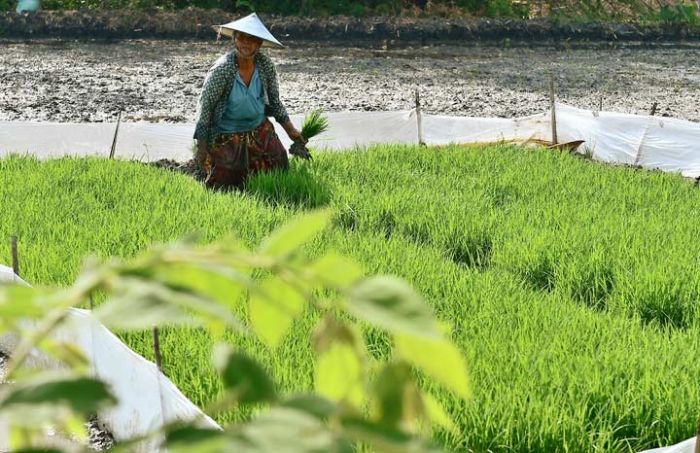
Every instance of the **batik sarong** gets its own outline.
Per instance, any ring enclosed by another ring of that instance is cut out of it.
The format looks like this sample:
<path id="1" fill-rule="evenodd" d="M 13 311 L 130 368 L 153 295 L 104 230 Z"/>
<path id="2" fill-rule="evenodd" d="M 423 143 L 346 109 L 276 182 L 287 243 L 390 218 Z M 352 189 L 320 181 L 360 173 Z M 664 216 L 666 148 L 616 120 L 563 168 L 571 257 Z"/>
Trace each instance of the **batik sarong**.
<path id="1" fill-rule="evenodd" d="M 267 171 L 275 169 L 287 169 L 289 164 L 287 152 L 277 136 L 273 124 L 266 118 L 261 125 L 250 131 L 235 133 L 222 133 L 217 135 L 215 141 L 211 146 L 203 164 L 206 175 L 205 183 L 208 187 L 217 189 L 236 188 L 243 188 L 249 176 L 261 171 Z"/>

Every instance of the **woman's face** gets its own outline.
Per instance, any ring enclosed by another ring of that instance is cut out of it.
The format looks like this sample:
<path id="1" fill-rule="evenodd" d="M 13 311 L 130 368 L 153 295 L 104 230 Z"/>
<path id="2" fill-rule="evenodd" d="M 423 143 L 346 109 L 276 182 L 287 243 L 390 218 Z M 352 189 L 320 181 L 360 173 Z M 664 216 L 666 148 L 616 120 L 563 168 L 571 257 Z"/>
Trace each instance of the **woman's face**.
<path id="1" fill-rule="evenodd" d="M 250 58 L 254 57 L 259 50 L 263 42 L 261 39 L 241 32 L 236 32 L 234 39 L 235 46 L 238 51 L 240 55 L 246 58 Z"/>

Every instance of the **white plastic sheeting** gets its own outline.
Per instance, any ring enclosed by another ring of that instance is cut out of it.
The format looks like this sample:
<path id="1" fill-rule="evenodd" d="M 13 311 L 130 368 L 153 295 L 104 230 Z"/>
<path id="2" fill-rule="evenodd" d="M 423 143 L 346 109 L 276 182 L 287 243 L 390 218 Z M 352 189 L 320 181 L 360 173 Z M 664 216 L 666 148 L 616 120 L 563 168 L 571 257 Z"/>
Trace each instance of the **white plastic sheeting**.
<path id="1" fill-rule="evenodd" d="M 66 156 L 109 156 L 117 123 L 54 123 L 32 122 L 0 122 L 0 155 L 13 153 L 30 154 L 42 158 Z M 120 123 L 115 156 L 120 158 L 152 161 L 164 158 L 180 160 L 190 158 L 192 154 L 192 142 L 193 124 L 164 124 L 139 122 L 140 123 Z"/>
<path id="2" fill-rule="evenodd" d="M 93 376 L 105 382 L 118 400 L 117 405 L 100 413 L 99 420 L 117 441 L 137 437 L 159 428 L 168 422 L 196 420 L 200 426 L 213 429 L 221 429 L 216 423 L 202 412 L 180 392 L 174 384 L 158 370 L 155 364 L 145 359 L 130 349 L 93 317 L 88 310 L 71 309 L 67 321 L 53 333 L 52 338 L 77 345 L 91 361 Z M 26 285 L 10 268 L 0 265 L 0 282 L 12 281 Z M 58 366 L 50 360 L 35 352 L 31 357 L 30 365 L 39 366 Z M 0 351 L 10 355 L 16 342 L 10 337 L 0 337 Z M 144 453 L 157 451 L 157 439 L 149 443 L 144 441 L 137 450 Z M 6 428 L 0 419 L 0 452 L 6 447 Z"/>
<path id="3" fill-rule="evenodd" d="M 586 140 L 583 149 L 592 153 L 593 159 L 616 164 L 638 165 L 645 168 L 681 173 L 687 177 L 700 178 L 700 124 L 677 119 L 616 113 L 602 112 L 598 113 L 574 108 L 566 105 L 557 104 L 557 127 L 559 141 Z"/>
<path id="4" fill-rule="evenodd" d="M 117 123 L 56 123 L 34 122 L 0 122 L 0 157 L 11 153 L 30 154 L 42 158 L 66 156 L 109 156 Z M 330 130 L 312 140 L 313 147 L 338 150 L 380 143 L 417 143 L 417 127 L 414 111 L 393 112 L 364 112 L 332 113 L 328 114 Z M 182 161 L 192 158 L 194 124 L 139 123 L 120 123 L 114 155 L 119 158 L 152 161 L 166 158 Z M 278 135 L 287 148 L 292 144 L 281 126 L 273 121 Z M 292 115 L 291 120 L 299 126 L 303 120 L 303 115 Z"/>
<path id="5" fill-rule="evenodd" d="M 424 142 L 429 145 L 445 145 L 455 143 L 462 144 L 520 140 L 525 141 L 530 139 L 545 140 L 551 139 L 551 121 L 549 112 L 536 115 L 512 119 L 459 117 L 422 114 L 422 126 Z"/>
<path id="6" fill-rule="evenodd" d="M 694 453 L 696 444 L 696 437 L 694 437 L 672 446 L 652 449 L 644 451 L 640 453 Z"/>
<path id="7" fill-rule="evenodd" d="M 610 163 L 634 165 L 672 172 L 679 172 L 688 177 L 700 177 L 700 124 L 676 119 L 578 109 L 564 104 L 556 104 L 557 129 L 559 142 L 585 140 L 579 151 L 592 153 L 594 159 Z M 0 122 L 0 156 L 11 153 L 29 153 L 43 158 L 67 155 L 109 155 L 116 125 L 104 123 L 30 123 Z M 422 114 L 422 140 L 429 145 L 461 144 L 500 141 L 551 140 L 551 111 L 516 119 L 462 117 Z M 419 134 L 415 110 L 388 112 L 344 112 L 327 114 L 330 127 L 327 132 L 311 140 L 310 147 L 329 150 L 341 150 L 383 143 L 417 143 Z M 194 124 L 121 123 L 115 153 L 116 157 L 149 161 L 167 158 L 182 161 L 191 158 Z M 284 145 L 288 147 L 291 143 L 279 125 L 274 124 Z M 292 121 L 297 125 L 301 124 L 304 115 L 292 115 Z"/>

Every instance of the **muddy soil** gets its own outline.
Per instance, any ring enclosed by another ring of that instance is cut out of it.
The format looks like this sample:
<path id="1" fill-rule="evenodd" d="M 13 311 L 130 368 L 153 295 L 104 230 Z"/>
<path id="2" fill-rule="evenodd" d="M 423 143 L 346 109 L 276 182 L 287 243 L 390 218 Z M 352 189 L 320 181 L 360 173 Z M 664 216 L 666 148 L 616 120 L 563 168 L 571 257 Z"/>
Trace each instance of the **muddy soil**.
<path id="1" fill-rule="evenodd" d="M 700 44 L 647 45 L 555 47 L 547 46 L 461 46 L 447 45 L 394 47 L 385 43 L 375 46 L 339 46 L 291 42 L 285 50 L 265 50 L 276 63 L 280 81 L 282 99 L 290 113 L 304 113 L 319 107 L 327 111 L 367 111 L 411 109 L 414 105 L 414 92 L 419 89 L 424 110 L 431 113 L 455 115 L 509 117 L 532 114 L 548 109 L 549 73 L 555 74 L 560 100 L 578 107 L 596 109 L 601 99 L 605 110 L 645 114 L 658 102 L 657 114 L 700 122 Z M 230 42 L 132 40 L 112 43 L 68 41 L 0 42 L 0 79 L 4 88 L 0 91 L 0 121 L 102 122 L 115 121 L 119 112 L 125 121 L 194 122 L 198 97 L 206 71 L 217 57 L 228 50 Z"/>

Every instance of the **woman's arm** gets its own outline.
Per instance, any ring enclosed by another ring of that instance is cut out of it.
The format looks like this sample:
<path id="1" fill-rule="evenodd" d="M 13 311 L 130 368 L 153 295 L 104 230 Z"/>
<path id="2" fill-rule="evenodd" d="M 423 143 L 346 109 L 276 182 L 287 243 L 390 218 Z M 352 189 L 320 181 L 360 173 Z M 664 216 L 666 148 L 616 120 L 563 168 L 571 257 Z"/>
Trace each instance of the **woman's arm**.
<path id="1" fill-rule="evenodd" d="M 300 132 L 295 127 L 291 121 L 284 106 L 281 101 L 279 95 L 279 85 L 276 70 L 271 60 L 266 56 L 262 61 L 268 74 L 268 82 L 267 89 L 269 100 L 269 108 L 265 115 L 273 116 L 278 123 L 282 125 L 287 134 L 292 141 L 305 143 L 308 141 L 302 137 Z"/>
<path id="2" fill-rule="evenodd" d="M 204 142 L 204 147 L 209 139 L 210 129 L 215 107 L 224 92 L 226 83 L 225 68 L 226 56 L 223 56 L 210 68 L 205 79 L 199 99 L 197 117 L 194 135 L 199 147 L 200 143 Z"/>
<path id="3" fill-rule="evenodd" d="M 290 119 L 286 123 L 282 124 L 283 127 L 290 139 L 294 142 L 299 142 L 305 144 L 309 141 L 302 136 L 300 132 L 296 129 Z"/>

